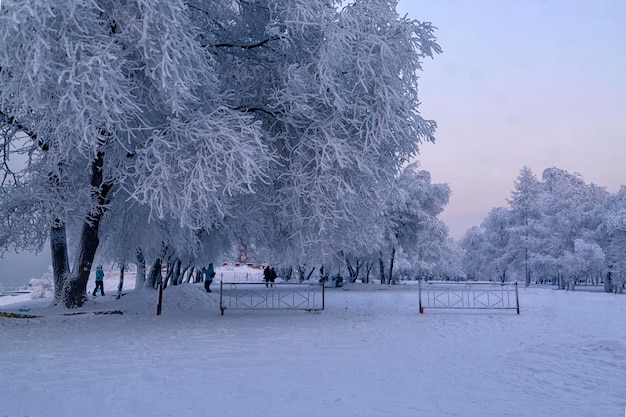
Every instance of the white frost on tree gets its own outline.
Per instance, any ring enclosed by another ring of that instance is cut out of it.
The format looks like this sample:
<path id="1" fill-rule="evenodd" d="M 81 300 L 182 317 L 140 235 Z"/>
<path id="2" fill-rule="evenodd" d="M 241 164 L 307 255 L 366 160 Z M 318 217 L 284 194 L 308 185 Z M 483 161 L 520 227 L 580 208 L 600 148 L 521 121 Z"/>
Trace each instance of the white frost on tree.
<path id="1" fill-rule="evenodd" d="M 1 205 L 12 209 L 2 220 L 12 231 L 29 222 L 37 233 L 24 234 L 22 242 L 3 235 L 0 244 L 26 248 L 49 234 L 53 243 L 55 274 L 65 291 L 57 294 L 69 306 L 80 305 L 100 240 L 124 235 L 118 230 L 129 210 L 147 218 L 137 224 L 176 224 L 187 233 L 223 234 L 232 227 L 234 240 L 263 242 L 294 254 L 336 254 L 337 250 L 358 246 L 368 235 L 367 226 L 380 237 L 387 232 L 385 223 L 376 221 L 386 204 L 384 196 L 402 166 L 418 153 L 420 143 L 434 140 L 435 122 L 423 119 L 418 110 L 418 74 L 422 60 L 439 52 L 430 24 L 397 16 L 395 0 L 371 0 L 348 3 L 321 0 L 181 1 L 156 2 L 109 0 L 98 2 L 38 0 L 4 0 L 0 20 L 0 125 L 5 152 L 26 136 L 27 169 L 4 183 Z M 66 238 L 77 242 L 71 265 L 67 258 Z"/>

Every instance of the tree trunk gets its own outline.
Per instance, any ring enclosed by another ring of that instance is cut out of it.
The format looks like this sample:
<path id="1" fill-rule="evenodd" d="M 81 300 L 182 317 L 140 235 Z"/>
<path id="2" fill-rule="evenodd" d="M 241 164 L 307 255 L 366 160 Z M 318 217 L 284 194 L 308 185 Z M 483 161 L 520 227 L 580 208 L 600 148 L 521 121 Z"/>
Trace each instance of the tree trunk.
<path id="1" fill-rule="evenodd" d="M 63 290 L 65 282 L 70 272 L 69 267 L 69 260 L 67 248 L 66 229 L 64 223 L 57 221 L 52 225 L 50 232 L 50 244 L 52 263 L 54 286 L 54 304 L 60 304 L 63 300 Z"/>
<path id="2" fill-rule="evenodd" d="M 606 277 L 604 281 L 604 291 L 609 293 L 612 292 L 613 288 L 612 281 L 612 272 L 609 268 L 609 272 L 608 270 L 607 273 Z"/>
<path id="3" fill-rule="evenodd" d="M 380 283 L 383 284 L 385 283 L 385 279 L 384 264 L 383 255 L 381 250 L 379 253 L 379 273 Z"/>
<path id="4" fill-rule="evenodd" d="M 396 251 L 394 246 L 393 248 L 392 246 L 392 251 L 390 261 L 389 269 L 388 280 L 390 284 L 393 283 L 392 278 L 395 256 Z"/>
<path id="5" fill-rule="evenodd" d="M 104 152 L 98 151 L 96 158 L 92 161 L 91 170 L 91 186 L 94 191 L 97 205 L 95 211 L 89 214 L 84 222 L 78 249 L 78 253 L 76 258 L 72 272 L 65 281 L 63 293 L 64 301 L 67 308 L 81 307 L 86 299 L 86 289 L 91 269 L 99 243 L 99 224 L 105 211 L 105 207 L 107 200 L 107 195 L 112 187 L 112 183 L 104 183 L 103 178 Z"/>
<path id="6" fill-rule="evenodd" d="M 306 269 L 305 271 L 305 266 L 302 266 L 298 265 L 297 267 L 299 279 L 299 282 L 303 282 L 303 280 L 305 279 L 305 275 Z"/>
<path id="7" fill-rule="evenodd" d="M 183 268 L 182 267 L 181 276 L 181 283 L 189 283 L 191 282 L 190 278 L 190 274 L 187 273 L 190 271 L 190 265 L 188 265 Z"/>
<path id="8" fill-rule="evenodd" d="M 313 267 L 312 269 L 307 276 L 306 279 L 308 281 L 316 269 L 316 267 Z"/>
<path id="9" fill-rule="evenodd" d="M 293 267 L 290 267 L 284 270 L 285 281 L 289 281 L 291 279 L 293 272 Z"/>
<path id="10" fill-rule="evenodd" d="M 174 267 L 173 269 L 174 263 L 171 261 L 167 262 L 166 263 L 166 275 L 163 281 L 163 289 L 168 288 L 166 287 L 170 284 L 168 283 L 174 280 L 173 279 Z M 172 284 L 175 285 L 177 284 Z"/>
<path id="11" fill-rule="evenodd" d="M 525 287 L 530 287 L 531 277 L 529 265 L 529 260 L 528 249 L 525 249 Z"/>
<path id="12" fill-rule="evenodd" d="M 348 272 L 348 274 L 350 282 L 354 282 L 356 280 L 356 276 L 355 271 L 350 262 L 347 258 L 344 258 L 347 266 Z"/>
<path id="13" fill-rule="evenodd" d="M 374 262 L 366 262 L 366 272 L 365 283 L 369 283 L 369 278 L 372 267 L 373 269 Z"/>
<path id="14" fill-rule="evenodd" d="M 178 285 L 182 283 L 181 268 L 181 259 L 177 258 L 174 263 L 172 270 L 172 285 Z"/>
<path id="15" fill-rule="evenodd" d="M 355 273 L 354 269 L 351 264 L 350 261 L 343 251 L 340 252 L 343 257 L 347 267 L 348 273 L 348 281 L 353 283 L 356 279 Z"/>
<path id="16" fill-rule="evenodd" d="M 79 250 L 74 265 L 73 271 L 65 281 L 64 290 L 64 301 L 67 308 L 81 307 L 86 299 L 86 289 L 91 269 L 99 243 L 98 231 L 99 215 L 98 220 L 95 224 L 84 223 L 79 244 Z"/>
<path id="17" fill-rule="evenodd" d="M 116 299 L 121 299 L 124 281 L 125 264 L 123 263 L 120 269 L 120 273 Z"/>
<path id="18" fill-rule="evenodd" d="M 162 282 L 161 271 L 162 262 L 161 258 L 156 258 L 154 264 L 152 265 L 150 273 L 147 280 L 145 284 L 145 288 L 149 288 L 154 289 L 156 288 L 158 284 Z"/>
<path id="19" fill-rule="evenodd" d="M 135 289 L 144 289 L 145 285 L 146 277 L 146 269 L 145 258 L 141 249 L 137 247 L 136 254 L 136 262 L 137 268 L 135 285 Z"/>

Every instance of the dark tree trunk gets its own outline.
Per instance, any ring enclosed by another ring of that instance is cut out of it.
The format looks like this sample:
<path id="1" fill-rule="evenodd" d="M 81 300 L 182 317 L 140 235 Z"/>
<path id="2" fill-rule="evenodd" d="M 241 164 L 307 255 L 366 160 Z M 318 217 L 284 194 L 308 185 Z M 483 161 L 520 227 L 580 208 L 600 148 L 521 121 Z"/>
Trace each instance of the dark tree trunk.
<path id="1" fill-rule="evenodd" d="M 388 276 L 388 280 L 390 284 L 392 283 L 393 271 L 395 256 L 396 251 L 394 246 L 392 249 L 390 261 L 389 272 Z"/>
<path id="2" fill-rule="evenodd" d="M 306 279 L 308 281 L 316 269 L 316 267 L 313 267 L 312 269 L 307 276 Z"/>
<path id="3" fill-rule="evenodd" d="M 91 185 L 95 193 L 97 206 L 94 212 L 89 214 L 83 225 L 81 236 L 79 243 L 78 252 L 74 265 L 73 271 L 65 281 L 63 295 L 66 307 L 71 308 L 82 306 L 86 298 L 86 289 L 91 269 L 99 243 L 99 225 L 105 210 L 105 205 L 107 201 L 107 195 L 112 187 L 112 183 L 103 183 L 104 152 L 98 151 L 96 159 L 92 162 Z"/>
<path id="4" fill-rule="evenodd" d="M 69 267 L 69 260 L 67 248 L 66 229 L 64 223 L 58 221 L 51 227 L 50 234 L 50 244 L 52 263 L 54 286 L 54 303 L 59 305 L 63 300 L 63 290 L 66 279 L 70 272 Z"/>
<path id="5" fill-rule="evenodd" d="M 299 279 L 299 282 L 303 282 L 303 281 L 305 278 L 305 274 L 306 270 L 304 266 L 302 266 L 298 265 L 297 267 Z"/>
<path id="6" fill-rule="evenodd" d="M 609 293 L 613 291 L 612 278 L 612 272 L 610 268 L 607 272 L 606 277 L 604 281 L 604 291 Z"/>
<path id="7" fill-rule="evenodd" d="M 362 264 L 362 263 L 358 257 L 356 257 L 355 260 L 355 269 L 354 280 L 355 282 L 358 278 L 359 280 L 360 271 Z"/>
<path id="8" fill-rule="evenodd" d="M 384 264 L 383 255 L 381 250 L 379 253 L 379 269 L 380 283 L 383 284 L 385 283 L 385 279 Z"/>
<path id="9" fill-rule="evenodd" d="M 161 271 L 162 262 L 161 258 L 157 258 L 152 266 L 145 287 L 148 288 L 155 289 L 158 284 L 162 282 Z"/>
<path id="10" fill-rule="evenodd" d="M 285 269 L 283 274 L 285 278 L 285 281 L 289 281 L 291 279 L 293 272 L 293 267 L 290 267 Z"/>
<path id="11" fill-rule="evenodd" d="M 174 278 L 173 274 L 174 270 L 173 266 L 173 262 L 169 261 L 171 262 L 166 262 L 166 275 L 163 281 L 163 288 L 165 289 Z M 175 285 L 177 284 L 172 284 Z"/>
<path id="12" fill-rule="evenodd" d="M 355 275 L 355 271 L 350 261 L 343 251 L 341 251 L 341 255 L 342 255 L 346 264 L 348 272 L 348 281 L 350 282 L 354 282 L 356 278 Z"/>
<path id="13" fill-rule="evenodd" d="M 71 308 L 82 306 L 86 298 L 85 293 L 92 265 L 99 242 L 97 224 L 95 227 L 85 222 L 79 244 L 79 250 L 74 264 L 73 273 L 66 279 L 64 287 L 64 300 L 66 307 Z"/>
<path id="14" fill-rule="evenodd" d="M 525 287 L 529 287 L 531 282 L 531 275 L 529 265 L 529 260 L 528 249 L 526 249 L 525 252 L 525 273 L 526 271 L 525 278 Z"/>
<path id="15" fill-rule="evenodd" d="M 372 267 L 373 269 L 374 262 L 366 262 L 366 272 L 365 283 L 369 283 L 369 278 Z"/>
<path id="16" fill-rule="evenodd" d="M 178 285 L 182 283 L 181 266 L 181 260 L 177 258 L 175 262 L 174 263 L 172 270 L 173 270 L 172 285 Z"/>

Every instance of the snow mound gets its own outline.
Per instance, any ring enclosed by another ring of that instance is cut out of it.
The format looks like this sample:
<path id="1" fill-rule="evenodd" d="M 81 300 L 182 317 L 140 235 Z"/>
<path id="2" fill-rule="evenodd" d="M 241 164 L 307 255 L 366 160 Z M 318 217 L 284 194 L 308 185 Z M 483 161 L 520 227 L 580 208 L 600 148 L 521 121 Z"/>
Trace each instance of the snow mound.
<path id="1" fill-rule="evenodd" d="M 162 299 L 162 314 L 187 314 L 196 312 L 205 314 L 209 311 L 216 311 L 219 307 L 219 295 L 215 293 L 207 293 L 201 285 L 187 283 L 174 286 L 169 286 L 163 290 Z M 115 300 L 115 297 L 105 297 L 100 303 L 101 307 L 108 307 L 121 310 L 125 314 L 150 315 L 156 315 L 158 300 L 158 291 L 150 290 L 131 290 L 119 300 Z"/>
<path id="2" fill-rule="evenodd" d="M 216 310 L 219 306 L 219 293 L 215 292 L 207 293 L 201 285 L 191 284 L 183 284 L 175 286 L 170 286 L 163 291 L 163 308 L 175 311 Z"/>
<path id="3" fill-rule="evenodd" d="M 1 307 L 3 311 L 10 313 L 21 313 L 39 316 L 77 316 L 87 314 L 106 314 L 114 312 L 118 314 L 147 316 L 156 315 L 158 302 L 158 291 L 147 289 L 142 290 L 129 290 L 124 292 L 121 298 L 117 300 L 115 291 L 110 291 L 104 296 L 93 297 L 90 293 L 87 300 L 82 307 L 68 310 L 63 306 L 54 306 L 51 299 L 30 300 Z M 183 284 L 175 286 L 170 286 L 163 290 L 162 303 L 162 315 L 194 315 L 199 314 L 203 315 L 210 311 L 219 311 L 219 293 L 206 293 L 202 285 L 194 284 Z"/>

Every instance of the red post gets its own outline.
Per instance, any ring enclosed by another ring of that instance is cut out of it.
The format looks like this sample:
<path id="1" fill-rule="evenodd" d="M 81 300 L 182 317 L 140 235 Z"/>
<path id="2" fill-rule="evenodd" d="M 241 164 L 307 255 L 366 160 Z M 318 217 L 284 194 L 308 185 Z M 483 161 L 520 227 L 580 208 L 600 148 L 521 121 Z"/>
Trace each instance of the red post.
<path id="1" fill-rule="evenodd" d="M 157 308 L 157 315 L 161 315 L 162 303 L 162 302 L 163 285 L 159 284 L 159 292 Z"/>

